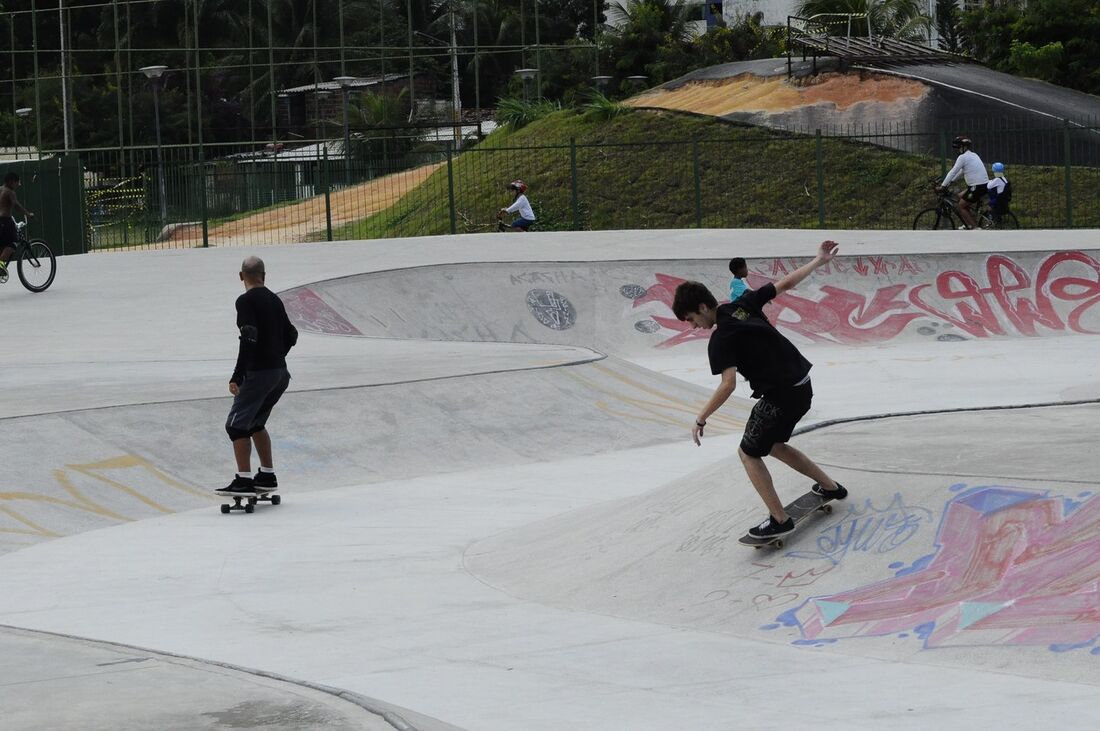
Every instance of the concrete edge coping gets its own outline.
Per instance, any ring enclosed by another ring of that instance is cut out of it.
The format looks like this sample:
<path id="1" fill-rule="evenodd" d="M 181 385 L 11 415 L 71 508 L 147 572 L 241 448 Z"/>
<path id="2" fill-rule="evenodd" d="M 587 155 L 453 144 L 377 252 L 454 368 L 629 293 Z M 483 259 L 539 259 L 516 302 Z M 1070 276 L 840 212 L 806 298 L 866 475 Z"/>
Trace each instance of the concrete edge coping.
<path id="1" fill-rule="evenodd" d="M 15 626 L 0 623 L 0 630 L 8 630 L 55 637 L 112 648 L 116 648 L 183 660 L 265 678 L 302 687 L 334 696 L 360 707 L 370 713 L 379 717 L 398 731 L 419 731 L 399 714 L 385 707 L 382 702 L 351 691 L 310 681 L 302 680 L 272 672 L 250 668 L 231 663 L 205 659 L 173 652 L 152 649 L 131 644 L 88 638 L 70 634 Z"/>

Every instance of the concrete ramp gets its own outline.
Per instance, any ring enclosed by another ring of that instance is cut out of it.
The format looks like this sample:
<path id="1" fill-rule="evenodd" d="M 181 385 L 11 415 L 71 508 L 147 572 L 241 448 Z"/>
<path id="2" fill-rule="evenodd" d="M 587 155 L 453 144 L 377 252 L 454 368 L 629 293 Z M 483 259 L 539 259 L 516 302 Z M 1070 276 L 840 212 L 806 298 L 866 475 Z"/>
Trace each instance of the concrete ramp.
<path id="1" fill-rule="evenodd" d="M 419 267 L 357 275 L 292 289 L 282 295 L 296 324 L 305 331 L 353 336 L 538 343 L 583 346 L 626 357 L 646 357 L 710 337 L 673 317 L 671 306 L 675 287 L 687 278 L 704 282 L 722 300 L 728 299 L 728 259 L 666 261 L 485 263 Z M 871 255 L 838 258 L 798 288 L 777 298 L 766 311 L 773 322 L 798 342 L 852 346 L 901 342 L 943 343 L 963 340 L 1100 333 L 1100 251 L 1088 251 Z M 806 259 L 748 257 L 751 287 L 757 288 L 798 267 Z M 737 241 L 730 243 L 731 256 L 738 252 Z"/>
<path id="2" fill-rule="evenodd" d="M 834 59 L 819 59 L 817 74 L 809 62 L 796 61 L 789 79 L 786 58 L 729 63 L 701 69 L 632 97 L 626 102 L 635 107 L 675 110 L 718 117 L 737 122 L 811 134 L 817 129 L 858 136 L 867 133 L 869 143 L 927 155 L 949 154 L 942 147 L 941 131 L 970 134 L 976 140 L 976 149 L 988 163 L 997 158 L 1011 164 L 1064 165 L 1063 123 L 1069 119 L 1072 134 L 1072 164 L 1094 167 L 1100 159 L 1100 136 L 1093 121 L 1100 115 L 1100 97 L 1030 79 L 1013 76 L 970 63 L 940 64 L 906 64 L 886 69 L 862 66 L 840 71 Z M 1009 120 L 1007 124 L 991 125 L 989 120 Z"/>
<path id="3" fill-rule="evenodd" d="M 898 661 L 930 663 L 1093 683 L 1100 627 L 1097 587 L 1100 577 L 1100 480 L 1080 456 L 1090 450 L 1098 406 L 1085 406 L 921 416 L 858 422 L 823 429 L 796 439 L 798 446 L 821 461 L 852 493 L 831 515 L 814 517 L 779 550 L 745 548 L 735 542 L 763 511 L 735 458 L 689 476 L 651 493 L 554 518 L 476 543 L 467 553 L 466 566 L 487 582 L 518 597 L 577 610 L 816 647 Z M 779 464 L 773 470 L 781 494 L 789 498 L 808 487 Z"/>
<path id="4" fill-rule="evenodd" d="M 705 389 L 612 358 L 573 366 L 453 377 L 366 387 L 287 393 L 269 424 L 280 463 L 280 480 L 291 502 L 295 493 L 496 466 L 528 464 L 664 443 L 688 421 L 709 395 Z M 0 477 L 0 554 L 52 538 L 223 502 L 211 492 L 225 483 L 225 462 L 208 459 L 227 451 L 225 436 L 218 428 L 229 408 L 229 399 L 205 399 L 164 404 L 123 406 L 5 420 L 6 427 L 26 441 L 6 457 L 6 477 Z M 731 433 L 742 428 L 748 408 L 735 404 L 712 422 L 714 434 Z"/>

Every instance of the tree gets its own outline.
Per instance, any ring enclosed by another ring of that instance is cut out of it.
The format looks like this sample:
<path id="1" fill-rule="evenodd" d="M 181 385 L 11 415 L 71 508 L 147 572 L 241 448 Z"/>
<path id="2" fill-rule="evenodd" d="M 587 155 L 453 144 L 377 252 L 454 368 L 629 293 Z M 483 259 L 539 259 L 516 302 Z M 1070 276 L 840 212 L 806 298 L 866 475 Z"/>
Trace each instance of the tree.
<path id="1" fill-rule="evenodd" d="M 808 18 L 824 14 L 845 14 L 864 15 L 869 19 L 872 33 L 879 37 L 889 37 L 919 42 L 927 39 L 932 20 L 924 11 L 925 3 L 920 0 L 805 0 L 797 7 L 797 15 Z M 864 37 L 867 33 L 866 20 L 852 20 L 852 34 Z M 838 28 L 847 31 L 847 19 L 830 19 L 829 25 L 834 34 Z"/>

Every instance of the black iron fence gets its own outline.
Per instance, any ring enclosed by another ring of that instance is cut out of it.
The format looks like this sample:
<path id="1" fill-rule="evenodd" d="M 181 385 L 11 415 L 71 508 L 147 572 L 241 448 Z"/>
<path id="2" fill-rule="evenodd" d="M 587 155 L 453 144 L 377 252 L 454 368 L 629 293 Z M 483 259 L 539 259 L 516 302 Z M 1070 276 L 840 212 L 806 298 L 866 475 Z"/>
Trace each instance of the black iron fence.
<path id="1" fill-rule="evenodd" d="M 580 141 L 524 147 L 502 146 L 496 138 L 455 140 L 449 131 L 434 138 L 356 137 L 346 152 L 342 138 L 280 145 L 139 148 L 69 151 L 79 159 L 83 241 L 66 242 L 65 250 L 243 245 L 496 231 L 496 211 L 511 202 L 504 185 L 515 177 L 526 180 L 538 220 L 535 230 L 588 230 L 662 228 L 764 228 L 911 229 L 916 213 L 933 202 L 932 181 L 941 179 L 953 163 L 952 131 L 881 127 L 780 131 L 732 126 L 729 137 L 593 144 Z M 1014 125 L 1005 120 L 969 120 L 953 128 L 969 130 L 986 165 L 1003 162 L 1014 191 L 1011 207 L 1023 228 L 1100 227 L 1100 124 L 1053 121 L 1048 125 Z M 62 166 L 45 164 L 50 156 L 37 156 L 39 176 Z"/>

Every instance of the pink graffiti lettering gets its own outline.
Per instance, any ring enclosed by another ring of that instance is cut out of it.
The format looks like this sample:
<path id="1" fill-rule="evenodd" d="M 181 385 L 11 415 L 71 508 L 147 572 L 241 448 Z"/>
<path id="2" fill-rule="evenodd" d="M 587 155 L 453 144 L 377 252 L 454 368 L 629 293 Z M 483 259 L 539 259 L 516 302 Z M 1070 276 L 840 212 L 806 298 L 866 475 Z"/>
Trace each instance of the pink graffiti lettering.
<path id="1" fill-rule="evenodd" d="M 981 278 L 967 271 L 949 270 L 938 272 L 932 281 L 913 284 L 893 283 L 865 293 L 824 284 L 815 299 L 786 291 L 765 307 L 765 313 L 778 328 L 800 335 L 812 341 L 848 344 L 866 344 L 892 340 L 912 322 L 926 316 L 950 324 L 972 337 L 1012 335 L 1037 336 L 1047 332 L 1069 331 L 1085 334 L 1100 334 L 1088 326 L 1086 318 L 1100 301 L 1100 262 L 1082 251 L 1051 253 L 1030 272 L 1012 257 L 1000 254 L 988 256 Z M 860 256 L 846 266 L 835 260 L 817 273 L 844 272 L 843 265 L 862 276 L 923 273 L 920 263 L 903 256 L 894 261 L 875 256 Z M 709 331 L 696 330 L 672 317 L 653 316 L 653 321 L 676 334 L 656 346 L 666 348 L 709 337 Z M 634 305 L 659 301 L 671 309 L 675 288 L 684 279 L 664 274 L 655 274 L 657 282 Z M 796 261 L 776 258 L 770 263 L 773 275 L 787 273 Z M 757 289 L 772 280 L 768 275 L 750 271 L 748 283 Z"/>
<path id="2" fill-rule="evenodd" d="M 341 316 L 310 288 L 304 287 L 281 294 L 288 315 L 294 325 L 306 331 L 329 334 L 362 336 L 362 334 L 357 328 Z"/>

